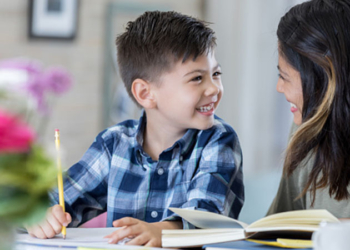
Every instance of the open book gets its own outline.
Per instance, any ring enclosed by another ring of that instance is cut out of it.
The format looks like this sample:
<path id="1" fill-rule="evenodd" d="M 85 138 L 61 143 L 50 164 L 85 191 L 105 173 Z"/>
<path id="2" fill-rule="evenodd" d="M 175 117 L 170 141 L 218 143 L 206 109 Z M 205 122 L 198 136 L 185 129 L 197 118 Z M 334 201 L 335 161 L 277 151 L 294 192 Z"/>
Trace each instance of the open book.
<path id="1" fill-rule="evenodd" d="M 338 219 L 326 210 L 299 210 L 280 213 L 267 216 L 249 225 L 226 216 L 213 213 L 196 210 L 191 210 L 176 208 L 168 208 L 172 211 L 199 229 L 183 230 L 162 230 L 162 247 L 193 247 L 202 246 L 208 244 L 239 240 L 250 238 L 257 239 L 272 239 L 281 238 L 304 239 L 310 239 L 313 232 L 317 230 L 321 222 L 339 222 Z"/>

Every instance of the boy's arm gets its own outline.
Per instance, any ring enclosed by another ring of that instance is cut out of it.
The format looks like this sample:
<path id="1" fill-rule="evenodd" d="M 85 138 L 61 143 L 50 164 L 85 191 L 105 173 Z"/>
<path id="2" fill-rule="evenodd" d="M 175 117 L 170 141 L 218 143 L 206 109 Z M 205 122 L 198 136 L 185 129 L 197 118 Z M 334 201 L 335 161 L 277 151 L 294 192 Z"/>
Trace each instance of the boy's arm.
<path id="1" fill-rule="evenodd" d="M 243 205 L 244 199 L 244 192 L 242 168 L 242 154 L 237 135 L 231 127 L 223 125 L 219 132 L 217 129 L 213 135 L 209 130 L 203 131 L 199 139 L 198 146 L 203 148 L 202 153 L 193 177 L 190 182 L 187 194 L 187 202 L 182 205 L 182 208 L 205 210 L 226 215 L 230 217 L 237 218 Z M 183 220 L 184 228 L 194 227 Z"/>
<path id="2" fill-rule="evenodd" d="M 95 140 L 79 162 L 72 166 L 67 172 L 64 183 L 64 194 L 66 211 L 72 216 L 72 223 L 69 225 L 75 227 L 104 212 L 106 208 L 107 198 L 107 180 L 110 167 L 110 161 L 112 153 L 111 147 L 112 141 L 103 139 L 104 131 L 97 136 Z M 53 204 L 58 204 L 58 194 L 56 189 L 50 195 Z"/>

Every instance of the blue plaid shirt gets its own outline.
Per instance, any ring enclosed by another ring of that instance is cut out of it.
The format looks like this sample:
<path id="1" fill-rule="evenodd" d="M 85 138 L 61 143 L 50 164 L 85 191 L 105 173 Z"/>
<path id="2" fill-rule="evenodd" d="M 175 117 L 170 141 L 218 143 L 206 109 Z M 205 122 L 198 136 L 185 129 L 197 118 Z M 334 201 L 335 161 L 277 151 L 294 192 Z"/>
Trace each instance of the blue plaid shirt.
<path id="1" fill-rule="evenodd" d="M 64 191 L 66 210 L 73 217 L 70 226 L 78 226 L 101 213 L 107 211 L 107 226 L 111 227 L 113 221 L 126 216 L 136 218 L 148 222 L 156 222 L 164 220 L 180 220 L 167 207 L 178 207 L 204 210 L 222 214 L 237 218 L 244 202 L 244 192 L 242 170 L 242 155 L 240 145 L 235 131 L 221 119 L 216 116 L 213 128 L 202 130 L 189 129 L 180 140 L 176 141 L 174 145 L 161 153 L 158 161 L 154 161 L 142 150 L 143 137 L 146 121 L 145 112 L 139 120 L 128 120 L 105 130 L 101 132 L 79 162 L 72 166 L 68 171 L 64 183 Z M 53 203 L 58 203 L 57 189 L 52 194 Z M 184 221 L 184 228 L 193 227 Z"/>

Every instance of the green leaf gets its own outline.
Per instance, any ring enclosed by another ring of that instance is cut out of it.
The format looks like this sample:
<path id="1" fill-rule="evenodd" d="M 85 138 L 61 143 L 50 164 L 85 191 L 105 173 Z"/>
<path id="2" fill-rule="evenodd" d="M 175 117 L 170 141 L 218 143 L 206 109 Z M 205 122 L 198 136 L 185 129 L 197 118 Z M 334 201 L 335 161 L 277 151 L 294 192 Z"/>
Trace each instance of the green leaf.
<path id="1" fill-rule="evenodd" d="M 29 223 L 34 223 L 39 221 L 44 216 L 49 204 L 48 192 L 57 185 L 57 170 L 52 160 L 47 157 L 42 149 L 37 146 L 33 146 L 32 150 L 26 154 L 0 154 L 0 219 L 4 219 L 16 223 L 20 223 L 24 222 Z"/>

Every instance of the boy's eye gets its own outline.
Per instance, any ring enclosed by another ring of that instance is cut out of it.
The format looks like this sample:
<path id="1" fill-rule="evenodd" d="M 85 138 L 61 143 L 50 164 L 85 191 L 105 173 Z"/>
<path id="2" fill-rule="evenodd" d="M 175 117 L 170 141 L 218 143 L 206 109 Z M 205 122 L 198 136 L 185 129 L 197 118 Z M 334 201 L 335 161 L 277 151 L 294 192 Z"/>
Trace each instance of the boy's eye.
<path id="1" fill-rule="evenodd" d="M 284 80 L 283 76 L 280 74 L 278 74 L 278 77 L 283 80 Z"/>
<path id="2" fill-rule="evenodd" d="M 198 76 L 194 78 L 190 81 L 201 81 L 202 80 L 202 76 Z"/>
<path id="3" fill-rule="evenodd" d="M 213 76 L 218 76 L 222 75 L 222 72 L 218 71 L 214 73 Z"/>

